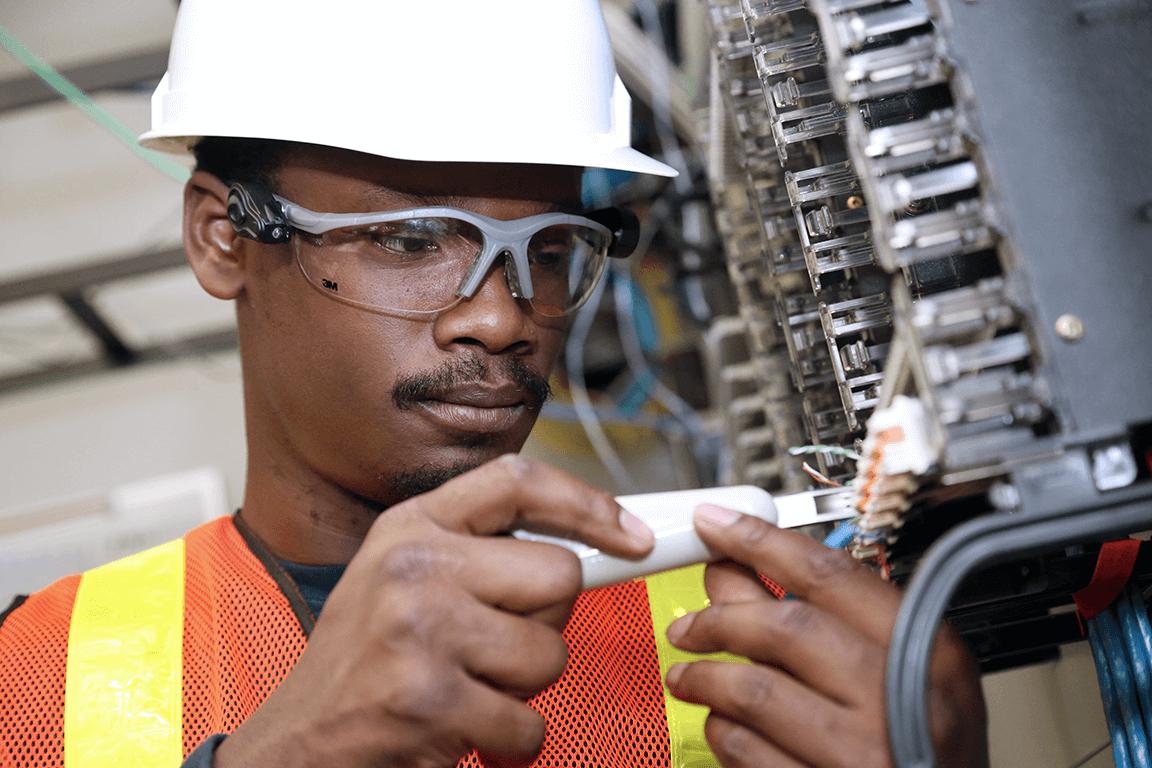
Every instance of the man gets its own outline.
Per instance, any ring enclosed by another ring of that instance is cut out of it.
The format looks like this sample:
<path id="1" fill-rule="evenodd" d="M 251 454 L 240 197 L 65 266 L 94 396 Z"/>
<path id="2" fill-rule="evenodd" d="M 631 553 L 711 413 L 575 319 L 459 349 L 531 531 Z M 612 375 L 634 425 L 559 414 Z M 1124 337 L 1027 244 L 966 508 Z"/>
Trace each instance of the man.
<path id="1" fill-rule="evenodd" d="M 205 291 L 237 305 L 250 459 L 243 510 L 190 533 L 184 541 L 52 586 L 9 611 L 0 625 L 0 764 L 112 764 L 111 754 L 146 765 L 239 766 L 517 765 L 596 766 L 714 764 L 711 756 L 691 759 L 662 694 L 710 706 L 707 740 L 723 766 L 889 766 L 882 700 L 885 648 L 900 596 L 869 572 L 801 537 L 714 506 L 696 509 L 697 532 L 726 562 L 710 568 L 706 582 L 713 606 L 673 622 L 667 639 L 683 651 L 732 651 L 752 664 L 706 661 L 671 667 L 662 682 L 643 581 L 579 594 L 579 563 L 567 550 L 501 535 L 522 524 L 558 530 L 620 556 L 641 557 L 652 545 L 651 533 L 600 490 L 516 454 L 538 415 L 569 315 L 590 292 L 608 255 L 627 238 L 623 217 L 579 212 L 580 178 L 585 166 L 668 173 L 627 146 L 627 99 L 613 74 L 603 23 L 592 1 L 278 4 L 185 0 L 147 141 L 193 145 L 199 167 L 185 187 L 184 241 L 189 260 Z M 983 705 L 972 664 L 954 635 L 937 642 L 932 709 L 942 766 L 984 765 Z M 755 572 L 767 574 L 799 599 L 781 603 L 764 590 Z"/>

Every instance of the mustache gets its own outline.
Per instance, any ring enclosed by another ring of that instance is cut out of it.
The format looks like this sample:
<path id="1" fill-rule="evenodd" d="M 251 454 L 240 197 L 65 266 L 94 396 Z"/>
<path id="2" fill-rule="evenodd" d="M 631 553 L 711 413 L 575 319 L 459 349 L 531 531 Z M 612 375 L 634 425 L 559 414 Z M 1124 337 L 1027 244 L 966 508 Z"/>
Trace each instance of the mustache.
<path id="1" fill-rule="evenodd" d="M 392 397 L 394 403 L 401 410 L 410 409 L 420 401 L 429 399 L 459 386 L 481 383 L 488 379 L 493 367 L 498 368 L 505 379 L 510 379 L 525 396 L 525 401 L 530 407 L 539 408 L 552 396 L 551 387 L 547 377 L 538 374 L 517 358 L 497 359 L 496 364 L 492 365 L 478 358 L 473 357 L 449 362 L 433 370 L 417 372 L 399 379 L 393 388 Z"/>

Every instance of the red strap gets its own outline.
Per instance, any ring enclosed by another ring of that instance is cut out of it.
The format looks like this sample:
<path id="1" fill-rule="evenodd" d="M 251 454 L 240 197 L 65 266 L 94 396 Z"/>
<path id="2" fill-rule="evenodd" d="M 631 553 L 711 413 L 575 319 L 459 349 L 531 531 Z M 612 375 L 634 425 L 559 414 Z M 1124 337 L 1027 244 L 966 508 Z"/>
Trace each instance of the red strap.
<path id="1" fill-rule="evenodd" d="M 1102 546 L 1092 579 L 1086 587 L 1071 595 L 1080 613 L 1086 620 L 1092 618 L 1107 608 L 1119 594 L 1129 579 L 1133 570 L 1141 542 L 1136 539 L 1124 539 L 1106 543 Z"/>

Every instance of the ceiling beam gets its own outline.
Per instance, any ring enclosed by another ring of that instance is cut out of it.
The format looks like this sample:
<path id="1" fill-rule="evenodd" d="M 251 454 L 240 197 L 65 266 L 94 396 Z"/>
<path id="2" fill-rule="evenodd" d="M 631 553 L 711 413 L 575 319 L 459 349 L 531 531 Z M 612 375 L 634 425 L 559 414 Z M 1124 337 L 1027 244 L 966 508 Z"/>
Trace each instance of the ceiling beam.
<path id="1" fill-rule="evenodd" d="M 180 266 L 186 266 L 187 262 L 182 248 L 173 248 L 167 250 L 152 252 L 105 262 L 35 275 L 0 284 L 0 304 L 47 295 L 60 295 L 77 293 L 91 286 Z"/>
<path id="2" fill-rule="evenodd" d="M 170 343 L 132 350 L 134 365 L 183 359 L 193 355 L 207 355 L 234 349 L 238 346 L 238 337 L 235 328 L 177 340 Z M 123 367 L 108 358 L 104 358 L 53 366 L 45 369 L 0 378 L 0 395 L 34 387 L 63 381 L 85 375 L 107 371 Z"/>
<path id="3" fill-rule="evenodd" d="M 169 48 L 165 47 L 127 55 L 98 60 L 64 69 L 59 72 L 82 91 L 91 94 L 102 90 L 131 88 L 144 84 L 154 86 L 166 72 Z M 32 106 L 53 101 L 63 97 L 37 75 L 30 72 L 26 74 L 0 81 L 0 112 Z"/>
<path id="4" fill-rule="evenodd" d="M 52 297 L 62 302 L 101 346 L 102 356 L 96 359 L 52 365 L 25 373 L 0 377 L 0 395 L 54 382 L 132 365 L 173 360 L 184 357 L 234 349 L 237 345 L 237 333 L 235 329 L 209 333 L 142 348 L 129 347 L 87 299 L 87 289 L 118 280 L 131 278 L 173 268 L 188 267 L 182 248 L 173 248 L 70 269 L 39 274 L 0 284 L 0 305 L 26 299 Z"/>
<path id="5" fill-rule="evenodd" d="M 60 298 L 72 315 L 92 333 L 101 344 L 106 360 L 114 366 L 124 366 L 132 364 L 136 359 L 136 353 L 128 347 L 109 324 L 89 302 L 80 291 L 60 294 Z"/>

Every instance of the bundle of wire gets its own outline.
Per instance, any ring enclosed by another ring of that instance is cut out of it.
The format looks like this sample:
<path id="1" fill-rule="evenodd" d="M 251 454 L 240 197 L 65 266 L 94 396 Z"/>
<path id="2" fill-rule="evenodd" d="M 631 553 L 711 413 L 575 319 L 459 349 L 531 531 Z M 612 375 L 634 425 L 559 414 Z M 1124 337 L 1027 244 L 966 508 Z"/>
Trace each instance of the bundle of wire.
<path id="1" fill-rule="evenodd" d="M 1149 753 L 1149 742 L 1152 737 L 1152 629 L 1143 597 L 1135 585 L 1129 584 L 1117 600 L 1107 609 L 1086 621 L 1089 638 L 1097 672 L 1105 716 L 1111 736 L 1114 759 L 1117 768 L 1152 768 L 1152 758 Z"/>

